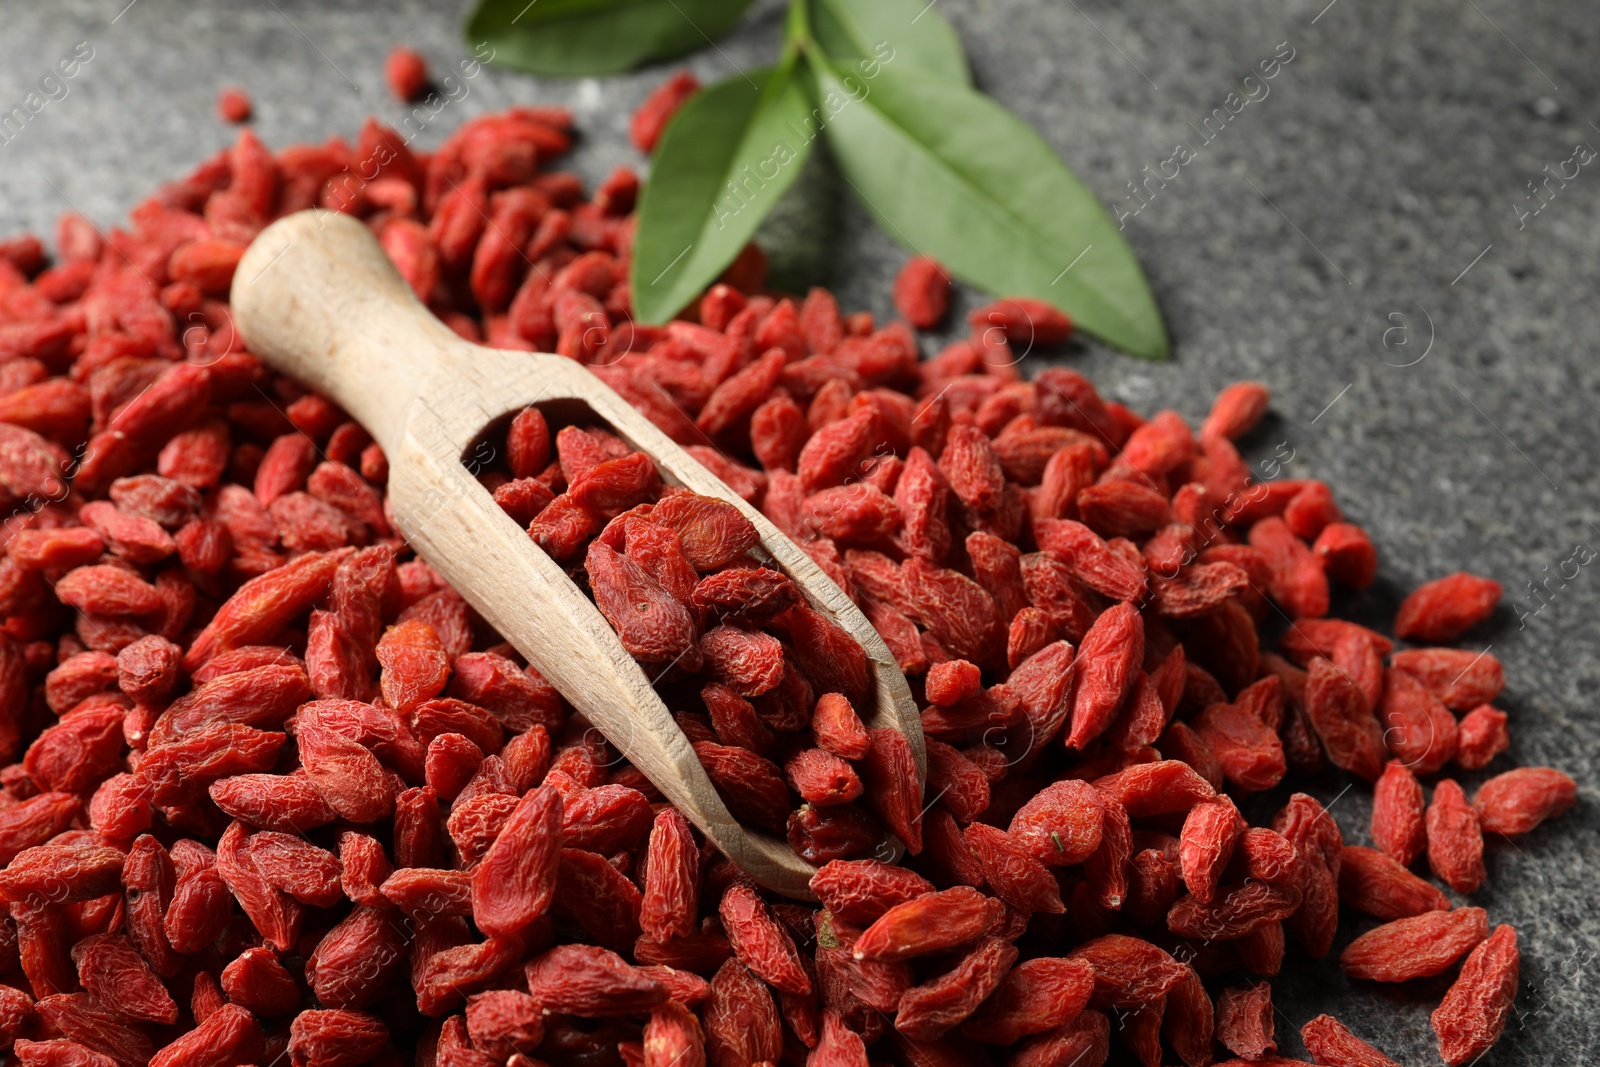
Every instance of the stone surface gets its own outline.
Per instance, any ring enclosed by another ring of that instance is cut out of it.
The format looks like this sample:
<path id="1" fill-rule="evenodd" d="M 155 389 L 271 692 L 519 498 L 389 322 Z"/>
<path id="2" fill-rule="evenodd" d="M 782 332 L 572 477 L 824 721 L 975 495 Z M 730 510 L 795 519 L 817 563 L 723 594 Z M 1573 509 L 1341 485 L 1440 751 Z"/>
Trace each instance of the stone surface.
<path id="1" fill-rule="evenodd" d="M 1200 0 L 1180 5 L 1119 5 L 1106 0 L 945 0 L 939 7 L 963 34 L 979 84 L 1038 128 L 1108 204 L 1133 209 L 1126 185 L 1188 143 L 1197 156 L 1125 223 L 1167 317 L 1176 357 L 1166 366 L 1137 362 L 1090 344 L 1027 357 L 1030 366 L 1060 358 L 1088 372 L 1108 395 L 1147 411 L 1169 405 L 1198 420 L 1219 385 L 1247 376 L 1273 387 L 1273 417 L 1247 444 L 1253 460 L 1292 448 L 1288 474 L 1328 480 L 1347 513 L 1370 529 L 1383 557 L 1379 584 L 1354 606 L 1367 617 L 1387 621 L 1404 589 L 1461 567 L 1498 578 L 1508 591 L 1500 616 L 1470 640 L 1505 660 L 1514 737 L 1511 763 L 1556 765 L 1580 781 L 1580 807 L 1557 824 L 1489 851 L 1490 883 L 1472 900 L 1521 931 L 1524 965 L 1516 1018 L 1485 1066 L 1586 1062 L 1600 1039 L 1594 1000 L 1600 920 L 1593 903 L 1600 864 L 1596 791 L 1600 561 L 1582 568 L 1543 605 L 1529 593 L 1582 544 L 1600 547 L 1596 345 L 1600 332 L 1600 171 L 1586 166 L 1534 217 L 1526 183 L 1569 158 L 1580 141 L 1600 146 L 1600 28 L 1591 5 L 1569 0 L 1430 0 L 1391 6 L 1356 0 Z M 460 4 L 329 5 L 293 0 L 182 4 L 150 0 L 33 4 L 0 2 L 0 111 L 6 111 L 81 40 L 94 56 L 23 131 L 0 145 L 0 232 L 47 228 L 70 205 L 108 226 L 154 186 L 228 143 L 233 132 L 215 117 L 215 92 L 236 83 L 255 97 L 258 133 L 272 145 L 353 133 L 368 112 L 397 123 L 407 112 L 383 91 L 382 60 L 393 42 L 417 45 L 441 73 L 471 53 L 459 36 Z M 572 162 L 592 182 L 620 163 L 641 164 L 625 139 L 628 113 L 663 73 L 553 82 L 486 68 L 416 138 L 428 148 L 466 116 L 520 101 L 571 105 L 585 137 Z M 846 306 L 888 314 L 891 279 L 903 257 L 820 169 L 786 224 L 792 278 L 835 286 Z M 1345 982 L 1332 961 L 1294 960 L 1279 984 L 1279 1040 L 1294 1055 L 1299 1023 L 1326 1009 L 1405 1064 L 1437 1063 L 1426 1017 L 1443 986 L 1394 990 Z M 781 5 L 763 0 L 733 36 L 687 61 L 706 80 L 770 60 L 781 32 Z M 1196 129 L 1279 43 L 1294 58 L 1207 144 Z M 1352 841 L 1366 842 L 1367 790 L 1331 778 L 1318 786 Z"/>

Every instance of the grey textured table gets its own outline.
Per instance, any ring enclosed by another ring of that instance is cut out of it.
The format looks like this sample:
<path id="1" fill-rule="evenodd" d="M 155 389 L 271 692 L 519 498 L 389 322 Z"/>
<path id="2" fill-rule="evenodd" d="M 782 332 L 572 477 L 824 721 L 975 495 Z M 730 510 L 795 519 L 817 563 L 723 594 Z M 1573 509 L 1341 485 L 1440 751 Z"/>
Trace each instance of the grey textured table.
<path id="1" fill-rule="evenodd" d="M 1197 156 L 1125 223 L 1167 317 L 1177 355 L 1170 365 L 1145 364 L 1084 344 L 1060 355 L 1141 411 L 1170 406 L 1197 420 L 1218 386 L 1245 376 L 1271 383 L 1274 416 L 1250 441 L 1255 457 L 1292 447 L 1291 475 L 1326 478 L 1347 512 L 1370 530 L 1381 551 L 1380 582 L 1352 607 L 1385 621 L 1405 588 L 1462 567 L 1500 579 L 1508 594 L 1499 618 L 1474 639 L 1505 661 L 1513 726 L 1512 764 L 1555 764 L 1580 781 L 1579 810 L 1515 843 L 1490 845 L 1488 886 L 1472 900 L 1520 930 L 1524 963 L 1515 1019 L 1485 1065 L 1587 1063 L 1600 1037 L 1596 777 L 1600 564 L 1586 565 L 1542 607 L 1529 590 L 1584 544 L 1600 546 L 1599 393 L 1600 165 L 1548 186 L 1542 211 L 1526 186 L 1600 138 L 1600 17 L 1583 0 L 1434 0 L 1397 4 L 1354 0 L 1204 0 L 1129 12 L 1106 0 L 945 0 L 940 6 L 963 34 L 979 84 L 1034 124 L 1108 203 L 1133 208 L 1126 186 L 1188 142 Z M 395 41 L 419 46 L 440 70 L 466 56 L 457 4 L 336 5 L 288 0 L 224 4 L 76 0 L 56 4 L 0 3 L 0 111 L 7 111 L 82 40 L 94 50 L 66 92 L 0 147 L 0 233 L 48 227 L 69 204 L 105 224 L 119 219 L 140 196 L 233 138 L 213 112 L 218 87 L 238 83 L 255 96 L 258 133 L 272 145 L 355 132 L 364 115 L 403 116 L 381 85 L 382 59 Z M 640 162 L 626 142 L 627 116 L 662 71 L 591 81 L 547 81 L 486 69 L 420 138 L 430 146 L 465 116 L 520 101 L 571 105 L 585 134 L 573 164 L 593 181 L 619 162 Z M 1330 961 L 1293 967 L 1277 986 L 1284 1053 L 1298 1053 L 1297 1025 L 1327 1009 L 1406 1064 L 1437 1064 L 1427 1017 L 1441 990 L 1352 985 Z M 789 267 L 835 287 L 846 306 L 888 314 L 890 284 L 903 254 L 820 181 L 798 216 L 812 248 Z M 704 80 L 774 55 L 782 7 L 766 0 L 732 37 L 688 62 Z M 1198 126 L 1280 43 L 1294 55 L 1257 99 L 1203 143 Z M 1366 841 L 1367 790 L 1354 788 L 1333 806 L 1348 838 Z"/>

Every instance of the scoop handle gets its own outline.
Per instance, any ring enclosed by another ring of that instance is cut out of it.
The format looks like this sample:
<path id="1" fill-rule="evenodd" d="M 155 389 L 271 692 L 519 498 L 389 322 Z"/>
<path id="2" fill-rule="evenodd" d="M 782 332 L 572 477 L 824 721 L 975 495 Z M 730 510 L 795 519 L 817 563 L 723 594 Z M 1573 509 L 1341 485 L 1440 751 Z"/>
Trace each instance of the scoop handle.
<path id="1" fill-rule="evenodd" d="M 364 224 L 350 216 L 315 209 L 288 216 L 263 230 L 248 248 L 235 273 L 230 298 L 235 322 L 251 349 L 281 371 L 341 405 L 388 452 L 394 452 L 417 400 L 460 393 L 451 389 L 449 369 L 479 360 L 483 349 L 458 336 L 420 302 Z"/>

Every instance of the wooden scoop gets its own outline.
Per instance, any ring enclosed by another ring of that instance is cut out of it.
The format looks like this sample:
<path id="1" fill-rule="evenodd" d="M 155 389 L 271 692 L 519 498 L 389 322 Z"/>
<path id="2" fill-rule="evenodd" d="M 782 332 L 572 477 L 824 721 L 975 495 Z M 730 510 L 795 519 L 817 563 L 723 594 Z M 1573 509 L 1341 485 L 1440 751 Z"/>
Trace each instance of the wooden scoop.
<path id="1" fill-rule="evenodd" d="M 251 352 L 339 405 L 368 430 L 389 458 L 388 495 L 395 523 L 408 542 L 582 714 L 726 855 L 759 883 L 785 895 L 807 899 L 813 869 L 782 840 L 736 823 L 662 700 L 591 600 L 493 500 L 463 461 L 488 425 L 529 405 L 551 404 L 560 413 L 588 410 L 634 448 L 654 458 L 664 480 L 734 504 L 759 531 L 761 549 L 794 581 L 811 606 L 832 618 L 863 646 L 872 668 L 875 707 L 860 710 L 868 726 L 894 728 L 906 736 L 925 777 L 925 752 L 917 709 L 893 655 L 856 606 L 801 549 L 585 367 L 565 357 L 488 348 L 466 342 L 419 303 L 364 224 L 346 215 L 308 210 L 277 221 L 256 238 L 237 267 L 231 295 L 233 317 Z"/>

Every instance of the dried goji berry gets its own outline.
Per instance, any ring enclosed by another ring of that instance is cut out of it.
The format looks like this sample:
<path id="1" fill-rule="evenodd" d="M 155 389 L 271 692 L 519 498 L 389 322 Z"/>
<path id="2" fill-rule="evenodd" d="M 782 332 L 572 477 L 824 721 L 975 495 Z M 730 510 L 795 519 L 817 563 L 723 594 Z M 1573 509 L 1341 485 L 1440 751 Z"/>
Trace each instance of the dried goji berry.
<path id="1" fill-rule="evenodd" d="M 1229 988 L 1219 997 L 1216 1007 L 1215 1037 L 1230 1051 L 1247 1061 L 1261 1061 L 1276 1050 L 1274 1020 L 1270 985 L 1264 981 L 1247 988 Z"/>
<path id="2" fill-rule="evenodd" d="M 1006 629 L 993 598 L 978 584 L 960 573 L 936 566 L 916 556 L 907 560 L 902 568 L 907 594 L 924 627 L 953 654 L 981 665 L 999 662 L 1003 656 Z"/>
<path id="3" fill-rule="evenodd" d="M 922 849 L 921 830 L 922 809 L 921 786 L 910 745 L 903 734 L 891 728 L 877 728 L 869 731 L 870 744 L 860 768 L 869 804 L 914 855 Z"/>
<path id="4" fill-rule="evenodd" d="M 1454 1067 L 1476 1059 L 1495 1043 L 1509 1017 L 1518 987 L 1520 968 L 1520 957 L 1515 930 L 1510 925 L 1500 925 L 1470 953 L 1457 978 L 1431 1017 L 1442 1060 Z"/>
<path id="5" fill-rule="evenodd" d="M 1178 899 L 1167 913 L 1167 925 L 1171 931 L 1186 937 L 1209 941 L 1237 939 L 1266 924 L 1283 920 L 1294 914 L 1300 906 L 1302 893 L 1296 884 L 1247 881 L 1239 884 L 1223 887 L 1210 903 L 1202 903 L 1191 894 Z"/>
<path id="6" fill-rule="evenodd" d="M 1060 891 L 1051 872 L 1006 832 L 982 823 L 973 823 L 967 827 L 964 837 L 982 867 L 990 889 L 1010 906 L 1025 914 L 1040 912 L 1059 914 L 1065 910 L 1060 898 Z"/>
<path id="7" fill-rule="evenodd" d="M 976 938 L 988 927 L 992 914 L 989 899 L 970 887 L 958 886 L 951 889 L 923 894 L 889 909 L 869 926 L 855 942 L 852 952 L 855 959 L 879 962 L 894 962 L 944 951 Z"/>
<path id="8" fill-rule="evenodd" d="M 482 861 L 473 871 L 472 910 L 476 926 L 491 936 L 517 934 L 544 913 L 553 895 L 562 842 L 561 822 L 563 811 L 562 797 L 553 788 L 543 787 L 529 791 L 517 804 Z"/>
<path id="9" fill-rule="evenodd" d="M 177 1021 L 178 1009 L 167 990 L 129 940 L 118 934 L 98 934 L 81 940 L 71 951 L 83 988 L 108 1008 L 128 1019 L 170 1024 Z"/>
<path id="10" fill-rule="evenodd" d="M 1504 687 L 1503 669 L 1497 658 L 1486 651 L 1477 653 L 1466 650 L 1438 648 L 1396 650 L 1389 658 L 1390 666 L 1417 677 L 1444 705 L 1456 711 L 1465 711 L 1493 701 Z"/>
<path id="11" fill-rule="evenodd" d="M 1067 779 L 1044 788 L 1022 805 L 1012 817 L 1009 828 L 1010 837 L 1042 863 L 1053 866 L 1066 866 L 1081 862 L 1091 856 L 1101 844 L 1105 802 L 1093 787 L 1079 780 Z"/>
<path id="12" fill-rule="evenodd" d="M 385 60 L 385 81 L 391 93 L 402 103 L 409 103 L 418 99 L 425 93 L 430 80 L 425 61 L 419 53 L 412 49 L 395 45 Z"/>
<path id="13" fill-rule="evenodd" d="M 834 916 L 852 923 L 871 923 L 892 907 L 933 891 L 933 885 L 916 872 L 877 861 L 878 860 L 836 860 L 822 866 L 811 880 L 810 886 Z"/>
<path id="14" fill-rule="evenodd" d="M 340 1008 L 361 1008 L 373 1005 L 380 997 L 389 974 L 406 953 L 406 934 L 401 917 L 392 910 L 358 906 L 322 937 L 306 962 L 306 977 L 308 985 L 321 1003 Z"/>
<path id="15" fill-rule="evenodd" d="M 679 108 L 700 89 L 700 82 L 690 71 L 679 71 L 658 86 L 633 114 L 630 124 L 630 139 L 641 152 L 651 153 L 671 118 Z"/>
<path id="16" fill-rule="evenodd" d="M 949 970 L 931 981 L 907 990 L 900 998 L 894 1023 L 897 1030 L 913 1039 L 924 1041 L 935 1040 L 964 1021 L 996 990 L 1016 959 L 1019 952 L 1012 945 L 996 937 L 987 937 Z"/>
<path id="17" fill-rule="evenodd" d="M 1509 748 L 1510 740 L 1507 728 L 1508 717 L 1505 713 L 1485 703 L 1470 711 L 1458 721 L 1455 763 L 1466 770 L 1478 770 L 1488 765 L 1495 757 Z"/>
<path id="18" fill-rule="evenodd" d="M 720 966 L 712 980 L 702 1017 L 704 1022 L 709 1060 L 716 1067 L 736 1067 L 740 1065 L 765 1062 L 776 1062 L 781 1053 L 783 1040 L 779 1016 L 770 991 L 737 960 L 729 959 Z"/>
<path id="19" fill-rule="evenodd" d="M 252 103 L 250 97 L 241 89 L 234 87 L 228 87 L 219 92 L 217 100 L 218 114 L 227 122 L 239 124 L 249 121 L 252 113 Z"/>
<path id="20" fill-rule="evenodd" d="M 1264 416 L 1271 398 L 1266 386 L 1258 382 L 1245 381 L 1231 384 L 1219 392 L 1200 430 L 1201 438 L 1221 437 L 1233 439 L 1244 435 Z"/>
<path id="21" fill-rule="evenodd" d="M 1451 642 L 1491 615 L 1499 602 L 1502 588 L 1498 582 L 1462 571 L 1418 586 L 1402 603 L 1396 615 L 1394 630 L 1397 636 L 1408 640 L 1437 643 Z"/>
<path id="22" fill-rule="evenodd" d="M 809 748 L 796 753 L 785 765 L 785 774 L 791 786 L 809 804 L 820 807 L 848 803 L 858 798 L 862 792 L 862 783 L 853 768 L 844 760 L 819 748 Z"/>
<path id="23" fill-rule="evenodd" d="M 1302 1025 L 1301 1037 L 1308 1051 L 1317 1062 L 1335 1067 L 1400 1067 L 1396 1062 L 1353 1034 L 1345 1025 L 1325 1013 Z"/>
<path id="24" fill-rule="evenodd" d="M 1477 809 L 1468 802 L 1462 789 L 1453 779 L 1442 779 L 1435 785 L 1432 802 L 1428 807 L 1425 820 L 1428 858 L 1433 873 L 1459 892 L 1470 893 L 1480 886 L 1484 877 L 1482 819 Z"/>
<path id="25" fill-rule="evenodd" d="M 697 571 L 704 572 L 721 567 L 744 553 L 756 543 L 758 535 L 753 525 L 732 505 L 720 500 L 687 493 L 677 493 L 663 498 L 651 513 L 651 521 L 674 530 L 678 534 L 686 556 Z"/>
<path id="26" fill-rule="evenodd" d="M 1295 793 L 1274 819 L 1272 827 L 1293 846 L 1299 858 L 1298 881 L 1301 897 L 1300 908 L 1289 918 L 1289 925 L 1312 958 L 1321 958 L 1330 950 L 1337 926 L 1338 908 L 1338 886 L 1343 839 L 1336 822 L 1320 803 L 1306 794 Z"/>
<path id="27" fill-rule="evenodd" d="M 1484 909 L 1468 907 L 1445 911 L 1432 911 L 1391 921 L 1359 936 L 1346 947 L 1340 957 L 1341 967 L 1352 977 L 1378 981 L 1397 982 L 1441 973 L 1486 937 L 1489 931 Z"/>
<path id="28" fill-rule="evenodd" d="M 1434 910 L 1449 910 L 1450 902 L 1440 890 L 1414 874 L 1392 857 L 1375 849 L 1347 845 L 1341 850 L 1339 881 L 1340 899 L 1353 908 L 1381 919 L 1394 919 L 1411 916 Z"/>
<path id="29" fill-rule="evenodd" d="M 1124 603 L 1112 607 L 1100 615 L 1080 644 L 1074 679 L 1071 721 L 1067 742 L 1069 747 L 1081 749 L 1106 729 L 1137 678 L 1137 668 L 1144 658 L 1144 630 L 1142 618 L 1132 605 Z"/>
<path id="30" fill-rule="evenodd" d="M 1385 755 L 1383 730 L 1355 683 L 1328 660 L 1318 657 L 1312 661 L 1307 687 L 1305 709 L 1311 724 L 1321 739 L 1330 761 L 1342 768 L 1369 780 L 1375 780 L 1381 772 Z"/>
<path id="31" fill-rule="evenodd" d="M 695 742 L 692 748 L 736 818 L 778 832 L 784 828 L 791 806 L 788 790 L 777 766 L 748 750 L 709 742 Z"/>
<path id="32" fill-rule="evenodd" d="M 950 277 L 938 263 L 926 256 L 915 256 L 907 261 L 896 277 L 893 295 L 896 308 L 907 321 L 919 329 L 932 329 L 943 319 L 948 307 L 950 287 Z"/>
<path id="33" fill-rule="evenodd" d="M 1493 777 L 1478 788 L 1473 800 L 1484 829 L 1505 836 L 1512 836 L 1530 832 L 1546 819 L 1560 815 L 1576 803 L 1577 787 L 1571 776 L 1552 768 L 1518 768 Z"/>
<path id="34" fill-rule="evenodd" d="M 719 910 L 724 929 L 737 958 L 756 975 L 781 992 L 803 994 L 811 992 L 811 984 L 790 935 L 773 918 L 767 906 L 749 885 L 735 882 L 724 892 Z"/>
<path id="35" fill-rule="evenodd" d="M 1186 812 L 1196 804 L 1213 798 L 1217 792 L 1192 766 L 1179 760 L 1158 760 L 1154 762 L 1135 763 L 1113 774 L 1094 780 L 1093 786 L 1122 805 L 1132 817 L 1139 818 Z"/>
<path id="36" fill-rule="evenodd" d="M 1166 995 L 1184 976 L 1183 965 L 1158 946 L 1138 938 L 1117 934 L 1109 934 L 1086 942 L 1073 949 L 1066 958 L 1087 962 L 1092 969 L 1094 986 L 1090 1003 L 1112 1007 L 1136 1008 Z"/>
<path id="37" fill-rule="evenodd" d="M 1190 894 L 1200 903 L 1209 903 L 1213 898 L 1222 875 L 1232 857 L 1235 844 L 1245 829 L 1245 824 L 1231 800 L 1224 796 L 1195 805 L 1186 815 L 1179 841 L 1179 854 L 1183 881 Z"/>
<path id="38" fill-rule="evenodd" d="M 234 1004 L 223 1004 L 192 1029 L 158 1051 L 149 1061 L 152 1067 L 186 1067 L 191 1064 L 214 1067 L 257 1059 L 264 1051 L 264 1040 L 260 1025 L 247 1009 Z M 296 1066 L 301 1067 L 307 1062 L 303 1058 Z"/>
<path id="39" fill-rule="evenodd" d="M 687 609 L 634 562 L 597 540 L 588 549 L 585 564 L 597 605 L 611 623 L 629 654 L 646 663 L 670 663 L 696 649 L 695 625 Z"/>
<path id="40" fill-rule="evenodd" d="M 1357 590 L 1365 589 L 1375 580 L 1378 564 L 1376 551 L 1365 531 L 1351 522 L 1333 521 L 1322 527 L 1312 546 L 1313 553 L 1320 560 L 1323 570 L 1332 579 Z"/>
<path id="41" fill-rule="evenodd" d="M 870 746 L 870 737 L 846 697 L 838 693 L 826 693 L 818 697 L 813 714 L 812 727 L 818 746 L 844 759 L 859 760 L 866 755 Z"/>
<path id="42" fill-rule="evenodd" d="M 1422 787 L 1410 769 L 1400 762 L 1391 760 L 1374 786 L 1371 824 L 1372 836 L 1377 847 L 1404 866 L 1409 866 L 1422 853 L 1427 841 L 1424 820 L 1424 801 Z"/>
<path id="43" fill-rule="evenodd" d="M 303 1011 L 292 1021 L 287 1051 L 293 1067 L 323 1067 L 352 1067 L 365 1062 L 377 1053 L 388 1040 L 388 1030 L 377 1017 L 363 1012 L 336 1008 Z"/>
<path id="44" fill-rule="evenodd" d="M 1254 791 L 1269 789 L 1278 784 L 1287 772 L 1287 761 L 1277 733 L 1250 708 L 1241 704 L 1211 704 L 1192 720 L 1192 727 L 1216 757 L 1227 780 L 1240 789 Z"/>
<path id="45" fill-rule="evenodd" d="M 557 945 L 526 964 L 528 993 L 548 1011 L 588 1017 L 602 1017 L 650 1010 L 667 1001 L 667 991 L 662 984 L 624 961 L 615 953 L 598 946 L 574 945 Z"/>

